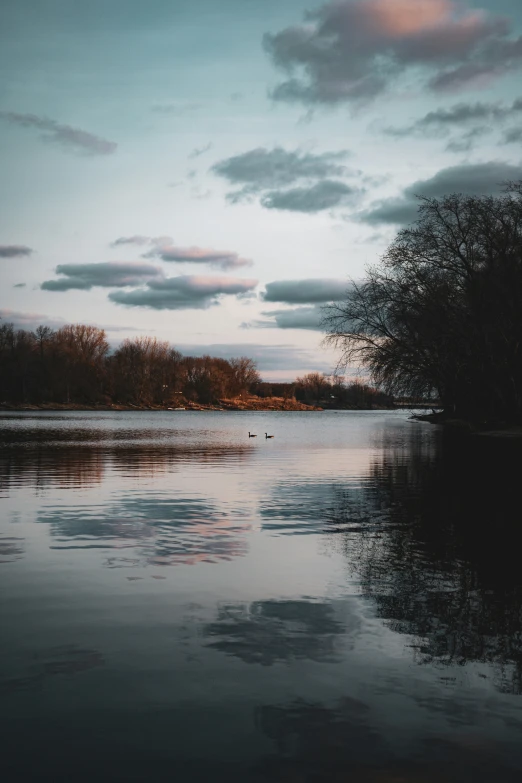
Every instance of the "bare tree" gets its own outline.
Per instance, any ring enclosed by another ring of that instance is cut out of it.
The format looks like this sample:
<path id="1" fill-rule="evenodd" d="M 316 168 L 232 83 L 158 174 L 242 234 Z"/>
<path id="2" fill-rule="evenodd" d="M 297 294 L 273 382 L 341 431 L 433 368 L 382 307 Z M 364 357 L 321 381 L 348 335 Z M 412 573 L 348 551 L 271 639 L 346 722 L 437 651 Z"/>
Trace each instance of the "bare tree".
<path id="1" fill-rule="evenodd" d="M 229 364 L 231 369 L 231 376 L 228 393 L 232 396 L 247 392 L 257 383 L 261 383 L 261 378 L 257 370 L 256 363 L 251 359 L 247 357 L 234 358 L 229 360 Z"/>
<path id="2" fill-rule="evenodd" d="M 54 334 L 53 341 L 55 356 L 55 376 L 59 371 L 57 367 L 61 368 L 62 379 L 65 386 L 65 396 L 67 403 L 74 399 L 95 401 L 101 393 L 105 365 L 104 361 L 109 349 L 105 331 L 96 327 L 80 324 L 73 324 L 62 327 Z"/>
<path id="3" fill-rule="evenodd" d="M 368 269 L 365 281 L 352 287 L 345 300 L 325 307 L 324 325 L 328 334 L 326 341 L 340 349 L 340 366 L 356 361 L 368 367 L 374 382 L 397 394 L 422 395 L 437 393 L 447 409 L 458 414 L 476 417 L 520 419 L 522 415 L 522 199 L 520 182 L 502 197 L 469 197 L 456 194 L 440 199 L 421 199 L 418 220 L 414 226 L 401 230 L 379 264 Z"/>

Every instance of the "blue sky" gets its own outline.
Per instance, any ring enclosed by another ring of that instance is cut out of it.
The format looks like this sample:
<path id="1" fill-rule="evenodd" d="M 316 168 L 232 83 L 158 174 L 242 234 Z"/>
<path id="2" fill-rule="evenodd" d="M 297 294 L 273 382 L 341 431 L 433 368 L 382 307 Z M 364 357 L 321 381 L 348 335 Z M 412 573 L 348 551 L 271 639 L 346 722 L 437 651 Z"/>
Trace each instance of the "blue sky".
<path id="1" fill-rule="evenodd" d="M 497 192 L 503 180 L 522 178 L 522 5 L 516 0 L 457 2 L 450 0 L 342 0 L 336 3 L 264 0 L 150 0 L 146 3 L 129 0 L 3 0 L 0 9 L 0 177 L 0 316 L 23 327 L 81 321 L 104 326 L 113 345 L 128 336 L 146 333 L 168 340 L 186 352 L 255 356 L 265 378 L 290 378 L 313 369 L 329 372 L 336 357 L 320 347 L 319 312 L 322 302 L 341 296 L 350 278 L 362 278 L 366 264 L 376 262 L 399 228 L 415 216 L 415 193 Z"/>

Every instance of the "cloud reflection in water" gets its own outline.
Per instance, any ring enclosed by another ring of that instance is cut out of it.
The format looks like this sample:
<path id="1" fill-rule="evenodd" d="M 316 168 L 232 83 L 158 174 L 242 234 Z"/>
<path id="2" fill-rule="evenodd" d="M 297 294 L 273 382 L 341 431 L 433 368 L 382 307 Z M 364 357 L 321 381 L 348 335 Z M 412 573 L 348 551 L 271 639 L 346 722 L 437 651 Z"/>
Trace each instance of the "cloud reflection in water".
<path id="1" fill-rule="evenodd" d="M 198 562 L 217 562 L 245 555 L 248 550 L 245 536 L 251 527 L 247 513 L 237 509 L 227 512 L 222 510 L 215 504 L 191 498 L 176 498 L 137 493 L 135 497 L 127 496 L 114 501 L 108 506 L 95 505 L 62 507 L 49 507 L 39 512 L 38 521 L 49 525 L 55 549 L 132 549 L 134 554 L 123 561 L 127 566 L 194 564 Z M 115 567 L 114 557 L 105 563 L 110 567 Z M 119 557 L 119 566 L 124 564 Z"/>
<path id="2" fill-rule="evenodd" d="M 335 615 L 336 602 L 321 602 L 301 599 L 297 600 L 273 600 L 255 601 L 249 604 L 228 604 L 219 607 L 217 619 L 205 627 L 204 634 L 207 639 L 207 646 L 224 653 L 238 657 L 245 663 L 253 663 L 269 666 L 279 662 L 287 662 L 297 659 L 304 659 L 321 662 L 333 662 L 340 659 L 340 642 L 350 633 L 356 632 L 360 622 L 355 614 L 343 622 Z"/>

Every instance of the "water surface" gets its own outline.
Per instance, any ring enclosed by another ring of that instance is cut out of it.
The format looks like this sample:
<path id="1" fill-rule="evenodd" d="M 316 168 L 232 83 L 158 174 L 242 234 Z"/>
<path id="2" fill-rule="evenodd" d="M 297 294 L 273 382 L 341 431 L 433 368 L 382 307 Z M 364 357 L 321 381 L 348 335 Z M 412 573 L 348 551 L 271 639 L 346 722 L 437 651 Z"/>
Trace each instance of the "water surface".
<path id="1" fill-rule="evenodd" d="M 2 765 L 6 780 L 136 781 L 173 780 L 411 783 L 520 781 L 522 774 L 522 578 L 518 542 L 520 444 L 450 437 L 429 425 L 411 421 L 405 412 L 180 412 L 30 413 L 0 415 L 0 530 Z"/>

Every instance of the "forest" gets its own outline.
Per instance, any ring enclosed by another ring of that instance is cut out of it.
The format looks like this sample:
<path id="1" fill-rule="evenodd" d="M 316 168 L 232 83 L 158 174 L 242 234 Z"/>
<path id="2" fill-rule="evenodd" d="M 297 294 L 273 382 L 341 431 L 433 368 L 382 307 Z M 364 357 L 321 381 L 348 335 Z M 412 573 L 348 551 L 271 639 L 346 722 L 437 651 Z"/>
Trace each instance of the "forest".
<path id="1" fill-rule="evenodd" d="M 289 383 L 264 383 L 253 360 L 245 356 L 229 359 L 207 356 L 200 357 L 184 356 L 167 342 L 153 337 L 138 337 L 124 340 L 115 350 L 111 350 L 104 330 L 91 325 L 73 324 L 54 330 L 44 324 L 33 331 L 17 329 L 11 323 L 0 324 L 0 404 L 13 405 L 53 403 L 62 404 L 180 407 L 188 403 L 212 404 L 220 400 L 250 395 L 263 399 L 275 397 L 297 401 L 311 406 L 359 408 L 388 407 L 394 403 L 391 397 L 360 381 L 345 383 L 344 379 L 312 372 Z"/>

